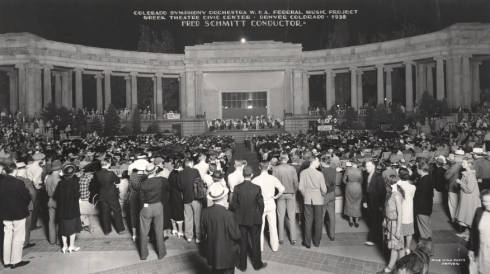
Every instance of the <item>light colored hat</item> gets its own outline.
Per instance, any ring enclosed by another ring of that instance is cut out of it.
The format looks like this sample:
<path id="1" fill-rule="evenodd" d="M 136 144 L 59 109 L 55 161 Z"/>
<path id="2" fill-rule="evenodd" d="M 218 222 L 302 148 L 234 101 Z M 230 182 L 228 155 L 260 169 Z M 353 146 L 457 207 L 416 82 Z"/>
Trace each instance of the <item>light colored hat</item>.
<path id="1" fill-rule="evenodd" d="M 464 156 L 465 154 L 465 152 L 463 150 L 459 149 L 455 151 L 455 155 Z"/>
<path id="2" fill-rule="evenodd" d="M 42 153 L 38 152 L 36 152 L 32 157 L 34 161 L 39 161 L 44 159 L 45 157 L 46 156 Z"/>
<path id="3" fill-rule="evenodd" d="M 140 161 L 135 161 L 134 164 L 133 168 L 141 171 L 146 170 L 147 164 L 145 161 L 142 161 L 138 160 Z"/>
<path id="4" fill-rule="evenodd" d="M 316 156 L 318 156 L 320 153 L 316 150 L 318 149 L 312 149 L 311 153 Z"/>
<path id="5" fill-rule="evenodd" d="M 345 164 L 346 167 L 352 167 L 352 163 L 349 161 L 348 160 Z"/>
<path id="6" fill-rule="evenodd" d="M 479 155 L 485 155 L 485 151 L 484 153 L 483 148 L 473 148 L 472 153 Z"/>
<path id="7" fill-rule="evenodd" d="M 149 163 L 148 165 L 147 163 L 146 170 L 146 171 L 150 173 L 154 171 L 156 168 L 155 164 L 151 163 Z"/>
<path id="8" fill-rule="evenodd" d="M 439 155 L 436 159 L 437 162 L 441 164 L 446 164 L 446 159 L 443 155 Z"/>
<path id="9" fill-rule="evenodd" d="M 213 183 L 208 189 L 207 194 L 207 198 L 214 201 L 219 200 L 227 196 L 228 192 L 228 189 L 224 187 L 221 183 Z"/>

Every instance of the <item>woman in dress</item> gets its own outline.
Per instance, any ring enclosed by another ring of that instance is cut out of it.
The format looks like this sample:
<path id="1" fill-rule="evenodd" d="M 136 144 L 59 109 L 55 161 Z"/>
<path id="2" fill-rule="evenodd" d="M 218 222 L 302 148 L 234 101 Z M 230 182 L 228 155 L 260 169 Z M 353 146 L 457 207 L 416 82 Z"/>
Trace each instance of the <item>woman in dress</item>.
<path id="1" fill-rule="evenodd" d="M 473 223 L 473 219 L 476 209 L 481 206 L 480 196 L 480 192 L 479 190 L 472 159 L 464 159 L 462 162 L 462 175 L 461 179 L 456 179 L 456 183 L 460 184 L 460 190 L 459 201 L 455 216 L 459 224 L 465 231 L 456 235 L 463 238 L 468 239 L 469 235 L 469 229 Z"/>
<path id="2" fill-rule="evenodd" d="M 75 252 L 81 249 L 75 245 L 75 234 L 80 232 L 82 228 L 81 225 L 79 201 L 80 193 L 80 189 L 78 177 L 74 176 L 76 172 L 76 166 L 69 164 L 63 167 L 62 172 L 62 178 L 56 188 L 53 198 L 56 202 L 57 209 L 56 210 L 57 219 L 59 223 L 59 228 L 63 244 L 62 251 L 63 253 L 70 252 Z M 68 247 L 68 237 L 70 242 Z"/>
<path id="3" fill-rule="evenodd" d="M 383 225 L 385 240 L 387 247 L 390 251 L 390 259 L 387 265 L 382 272 L 388 273 L 392 272 L 396 262 L 403 254 L 404 244 L 402 236 L 402 211 L 403 189 L 397 185 L 398 178 L 395 170 L 390 170 L 385 174 L 387 189 L 387 196 L 385 208 L 385 218 L 383 222 Z"/>
<path id="4" fill-rule="evenodd" d="M 174 162 L 174 168 L 170 174 L 168 179 L 169 183 L 169 204 L 170 214 L 169 214 L 172 225 L 172 234 L 180 238 L 184 236 L 183 232 L 184 210 L 184 205 L 182 195 L 182 193 L 179 188 L 179 183 L 181 179 L 180 173 L 183 169 L 183 163 L 180 159 Z"/>
<path id="5" fill-rule="evenodd" d="M 349 168 L 346 169 L 343 179 L 343 183 L 346 184 L 345 190 L 345 194 L 344 215 L 348 216 L 349 220 L 349 226 L 360 227 L 358 222 L 361 216 L 362 190 L 362 172 L 357 166 L 357 164 L 352 164 L 348 161 L 345 165 Z"/>
<path id="6" fill-rule="evenodd" d="M 475 264 L 476 268 L 474 272 L 470 270 L 470 273 L 478 273 L 482 274 L 486 273 L 490 273 L 490 189 L 486 189 L 481 192 L 481 197 L 482 206 L 476 210 L 471 228 L 468 250 L 469 248 L 468 256 L 470 260 L 470 267 Z"/>
<path id="7" fill-rule="evenodd" d="M 402 235 L 404 238 L 405 248 L 404 250 L 405 254 L 409 254 L 413 233 L 414 235 L 414 229 L 413 206 L 413 199 L 415 194 L 416 188 L 412 181 L 410 180 L 411 174 L 407 168 L 399 168 L 398 174 L 400 179 L 397 184 L 402 190 L 403 188 L 404 197 L 402 201 Z"/>

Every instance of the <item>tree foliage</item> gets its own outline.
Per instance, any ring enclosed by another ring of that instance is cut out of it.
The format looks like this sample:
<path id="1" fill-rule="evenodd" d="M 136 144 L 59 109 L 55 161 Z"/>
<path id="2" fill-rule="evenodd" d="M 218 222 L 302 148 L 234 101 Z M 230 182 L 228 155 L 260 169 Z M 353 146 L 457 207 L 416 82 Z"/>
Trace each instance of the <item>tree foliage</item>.
<path id="1" fill-rule="evenodd" d="M 99 136 L 103 133 L 104 127 L 103 129 L 103 125 L 100 119 L 96 117 L 94 119 L 90 121 L 89 126 L 89 130 L 90 132 L 94 132 L 95 130 Z"/>
<path id="2" fill-rule="evenodd" d="M 120 129 L 120 119 L 115 108 L 112 104 L 110 104 L 108 110 L 104 116 L 104 135 L 107 136 L 112 136 L 117 135 Z"/>
<path id="3" fill-rule="evenodd" d="M 148 127 L 146 131 L 146 133 L 158 133 L 160 132 L 159 125 L 156 121 L 153 121 Z"/>
<path id="4" fill-rule="evenodd" d="M 51 121 L 53 122 L 53 126 L 57 126 L 60 129 L 64 129 L 68 124 L 72 125 L 73 123 L 73 118 L 70 112 L 67 108 L 63 107 L 57 108 L 54 104 L 50 103 L 42 110 L 41 117 L 44 121 Z"/>

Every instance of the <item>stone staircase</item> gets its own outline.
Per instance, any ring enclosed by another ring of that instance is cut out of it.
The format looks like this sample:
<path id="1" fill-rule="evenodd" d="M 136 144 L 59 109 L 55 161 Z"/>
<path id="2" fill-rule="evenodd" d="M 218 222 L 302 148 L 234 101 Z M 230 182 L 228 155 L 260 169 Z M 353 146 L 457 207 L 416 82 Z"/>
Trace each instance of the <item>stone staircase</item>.
<path id="1" fill-rule="evenodd" d="M 287 132 L 283 129 L 264 129 L 262 130 L 224 130 L 212 131 L 205 133 L 206 135 L 223 136 L 232 136 L 234 139 L 236 144 L 238 144 L 243 143 L 246 138 L 250 138 L 254 136 L 263 136 L 268 135 L 281 134 Z"/>

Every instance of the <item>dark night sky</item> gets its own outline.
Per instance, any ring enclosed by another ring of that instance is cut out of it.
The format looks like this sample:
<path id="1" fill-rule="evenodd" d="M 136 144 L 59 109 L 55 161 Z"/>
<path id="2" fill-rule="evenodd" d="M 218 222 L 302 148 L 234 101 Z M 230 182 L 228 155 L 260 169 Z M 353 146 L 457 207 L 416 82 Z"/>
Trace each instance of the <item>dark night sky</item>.
<path id="1" fill-rule="evenodd" d="M 372 42 L 372 36 L 383 32 L 388 38 L 394 31 L 398 31 L 402 25 L 411 24 L 416 27 L 416 34 L 435 31 L 457 22 L 490 22 L 490 1 L 486 0 L 325 0 L 194 0 L 158 0 L 120 1 L 104 0 L 0 0 L 0 33 L 13 32 L 30 32 L 51 40 L 101 47 L 135 50 L 137 45 L 139 24 L 148 24 L 154 29 L 167 29 L 174 35 L 177 53 L 183 52 L 183 46 L 215 41 L 236 41 L 243 36 L 250 40 L 272 40 L 302 43 L 305 50 L 324 49 L 330 39 L 335 25 L 333 21 L 310 23 L 301 28 L 257 28 L 251 29 L 237 28 L 183 28 L 177 23 L 169 23 L 162 21 L 145 21 L 131 14 L 133 10 L 156 9 L 277 9 L 330 9 L 335 8 L 358 9 L 360 14 L 347 21 L 347 27 L 343 29 L 346 38 L 345 45 Z"/>

